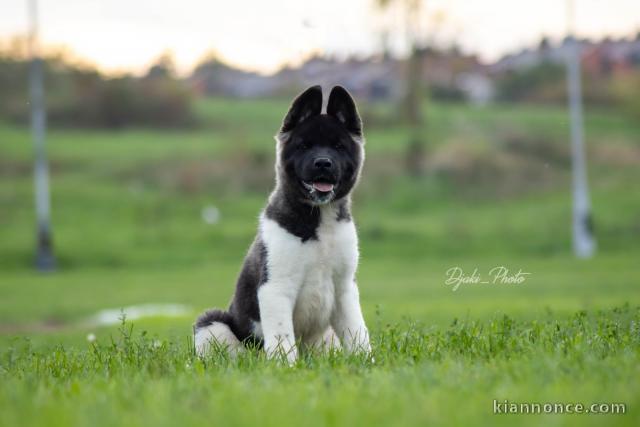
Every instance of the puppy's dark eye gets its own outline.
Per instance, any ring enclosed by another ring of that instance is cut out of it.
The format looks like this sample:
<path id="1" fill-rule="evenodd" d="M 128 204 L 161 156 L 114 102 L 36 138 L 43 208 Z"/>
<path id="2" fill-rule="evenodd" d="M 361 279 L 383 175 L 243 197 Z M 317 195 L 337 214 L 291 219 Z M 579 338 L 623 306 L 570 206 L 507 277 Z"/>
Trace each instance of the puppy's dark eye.
<path id="1" fill-rule="evenodd" d="M 334 144 L 334 149 L 340 151 L 344 149 L 344 146 L 342 144 L 338 143 L 336 144 Z"/>
<path id="2" fill-rule="evenodd" d="M 310 147 L 309 143 L 305 141 L 301 141 L 298 145 L 298 148 L 302 150 L 306 150 L 310 148 Z"/>

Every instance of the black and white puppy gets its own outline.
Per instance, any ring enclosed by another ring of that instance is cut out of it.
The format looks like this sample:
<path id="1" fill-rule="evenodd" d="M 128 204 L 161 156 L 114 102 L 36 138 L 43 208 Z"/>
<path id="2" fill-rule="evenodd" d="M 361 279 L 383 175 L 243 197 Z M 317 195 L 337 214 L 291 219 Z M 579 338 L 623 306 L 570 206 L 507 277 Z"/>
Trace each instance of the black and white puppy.
<path id="1" fill-rule="evenodd" d="M 213 343 L 225 346 L 232 352 L 240 351 L 247 342 L 263 346 L 268 355 L 284 354 L 290 364 L 297 359 L 297 344 L 304 346 L 341 346 L 347 351 L 370 351 L 369 337 L 360 306 L 358 289 L 354 278 L 358 261 L 358 244 L 355 226 L 350 214 L 350 194 L 358 180 L 364 158 L 362 124 L 353 99 L 344 88 L 337 86 L 332 89 L 327 105 L 326 114 L 322 114 L 322 91 L 319 85 L 306 90 L 294 100 L 277 135 L 276 185 L 260 218 L 258 233 L 247 255 L 238 279 L 234 296 L 227 311 L 211 310 L 200 316 L 194 326 L 194 338 L 197 355 L 205 355 Z"/>

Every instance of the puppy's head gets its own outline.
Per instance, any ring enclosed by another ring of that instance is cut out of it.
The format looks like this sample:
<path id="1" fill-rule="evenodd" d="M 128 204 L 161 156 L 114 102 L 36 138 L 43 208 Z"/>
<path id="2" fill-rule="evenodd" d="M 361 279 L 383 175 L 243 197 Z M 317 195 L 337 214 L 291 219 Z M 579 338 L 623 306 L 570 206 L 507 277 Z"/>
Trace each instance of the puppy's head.
<path id="1" fill-rule="evenodd" d="M 283 122 L 281 130 L 276 137 L 278 144 L 277 172 L 279 181 L 286 184 L 292 191 L 296 191 L 302 199 L 314 205 L 321 205 L 347 196 L 356 184 L 364 157 L 362 126 L 354 101 L 348 92 L 342 86 L 335 86 L 330 93 L 326 114 L 321 114 L 322 104 L 322 91 L 320 86 L 313 86 L 302 93 L 294 100 Z"/>

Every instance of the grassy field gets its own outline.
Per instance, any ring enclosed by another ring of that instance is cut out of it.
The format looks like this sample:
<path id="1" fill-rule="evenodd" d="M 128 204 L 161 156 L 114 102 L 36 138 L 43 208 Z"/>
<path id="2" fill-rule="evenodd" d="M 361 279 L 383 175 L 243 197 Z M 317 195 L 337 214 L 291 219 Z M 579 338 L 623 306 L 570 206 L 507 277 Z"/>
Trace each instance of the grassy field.
<path id="1" fill-rule="evenodd" d="M 206 307 L 227 305 L 243 255 L 254 235 L 257 217 L 273 181 L 273 136 L 288 104 L 282 100 L 207 100 L 197 106 L 206 126 L 184 131 L 131 130 L 113 131 L 62 129 L 50 131 L 54 240 L 59 269 L 45 276 L 32 270 L 34 236 L 31 169 L 32 150 L 27 129 L 0 123 L 0 425 L 164 425 L 185 424 L 344 425 L 505 424 L 636 425 L 640 419 L 640 193 L 640 124 L 608 111 L 588 111 L 586 128 L 594 213 L 599 250 L 594 260 L 576 261 L 570 253 L 571 202 L 566 113 L 560 108 L 497 106 L 481 109 L 457 105 L 429 105 L 427 171 L 423 178 L 407 178 L 404 167 L 406 132 L 387 105 L 363 107 L 367 136 L 367 163 L 354 206 L 361 242 L 361 265 L 358 276 L 365 315 L 372 332 L 375 361 L 338 354 L 305 356 L 294 368 L 284 368 L 252 352 L 235 361 L 219 353 L 202 362 L 191 355 L 189 338 L 192 319 Z M 622 402 L 628 406 L 625 415 L 493 415 L 493 401 L 581 403 Z M 476 269 L 485 279 L 496 265 L 529 273 L 524 283 L 462 285 L 456 290 L 445 282 L 447 269 L 458 266 L 470 275 Z M 175 313 L 133 319 L 136 307 L 147 304 L 178 304 Z M 216 210 L 220 216 L 213 224 L 203 220 L 203 212 Z M 128 307 L 129 319 L 124 327 L 117 319 L 119 310 Z M 108 309 L 117 314 L 101 322 L 95 314 Z"/>

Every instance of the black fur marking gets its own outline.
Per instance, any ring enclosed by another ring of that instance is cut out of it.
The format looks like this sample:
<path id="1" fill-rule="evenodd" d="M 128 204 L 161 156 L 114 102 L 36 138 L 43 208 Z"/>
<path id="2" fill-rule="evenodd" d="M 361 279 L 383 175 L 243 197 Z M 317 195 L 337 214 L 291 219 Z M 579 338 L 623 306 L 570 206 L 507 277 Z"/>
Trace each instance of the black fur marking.
<path id="1" fill-rule="evenodd" d="M 362 123 L 357 110 L 354 100 L 346 90 L 341 86 L 335 86 L 332 90 L 329 97 L 327 108 L 327 114 L 336 118 L 346 127 L 349 132 L 358 136 L 362 135 Z"/>
<path id="2" fill-rule="evenodd" d="M 349 206 L 349 202 L 346 200 L 341 200 L 337 208 L 337 212 L 336 219 L 338 221 L 343 221 L 347 222 L 351 221 L 351 215 Z"/>
<path id="3" fill-rule="evenodd" d="M 258 287 L 268 280 L 267 250 L 262 240 L 258 237 L 251 246 L 245 259 L 244 264 L 237 281 L 235 294 L 227 311 L 215 309 L 206 312 L 198 318 L 194 327 L 194 332 L 200 328 L 208 326 L 215 322 L 226 323 L 239 340 L 246 343 L 252 343 L 257 346 L 261 346 L 263 342 L 252 334 L 253 323 L 260 320 L 259 306 L 257 296 Z"/>
<path id="4" fill-rule="evenodd" d="M 260 257 L 262 261 L 262 273 L 260 282 L 262 283 L 266 283 L 269 279 L 269 274 L 267 262 L 267 249 L 265 245 L 262 241 L 263 240 L 259 240 L 258 247 L 259 252 L 260 250 Z"/>
<path id="5" fill-rule="evenodd" d="M 233 321 L 233 317 L 227 312 L 222 310 L 216 309 L 206 310 L 202 315 L 200 315 L 197 319 L 194 326 L 194 330 L 195 330 L 209 326 L 216 322 L 223 323 L 227 325 L 231 328 Z"/>
<path id="6" fill-rule="evenodd" d="M 237 327 L 234 331 L 239 340 L 243 341 L 252 337 L 253 322 L 260 321 L 260 314 L 257 293 L 260 286 L 268 280 L 267 251 L 266 247 L 259 236 L 252 245 L 247 255 L 236 285 L 236 291 L 230 306 L 229 311 L 234 318 Z"/>
<path id="7" fill-rule="evenodd" d="M 357 181 L 359 168 L 362 161 L 362 145 L 345 128 L 336 118 L 326 115 L 319 115 L 306 121 L 286 135 L 280 135 L 281 143 L 278 172 L 279 191 L 286 195 L 287 201 L 305 200 L 307 204 L 317 202 L 301 182 L 310 183 L 316 181 L 331 183 L 335 185 L 333 200 L 340 200 L 349 194 Z M 319 171 L 314 167 L 315 158 L 330 158 L 334 164 L 331 170 Z"/>
<path id="8" fill-rule="evenodd" d="M 309 240 L 317 240 L 317 231 L 320 221 L 320 212 L 319 208 L 298 200 L 298 196 L 291 198 L 287 198 L 283 192 L 278 192 L 272 196 L 270 202 L 265 211 L 266 217 L 275 221 L 282 227 L 290 233 L 300 238 L 303 243 Z"/>
<path id="9" fill-rule="evenodd" d="M 322 107 L 322 90 L 320 86 L 314 86 L 309 88 L 299 95 L 293 102 L 288 113 L 285 117 L 281 128 L 281 132 L 288 132 L 310 117 L 320 114 Z"/>

